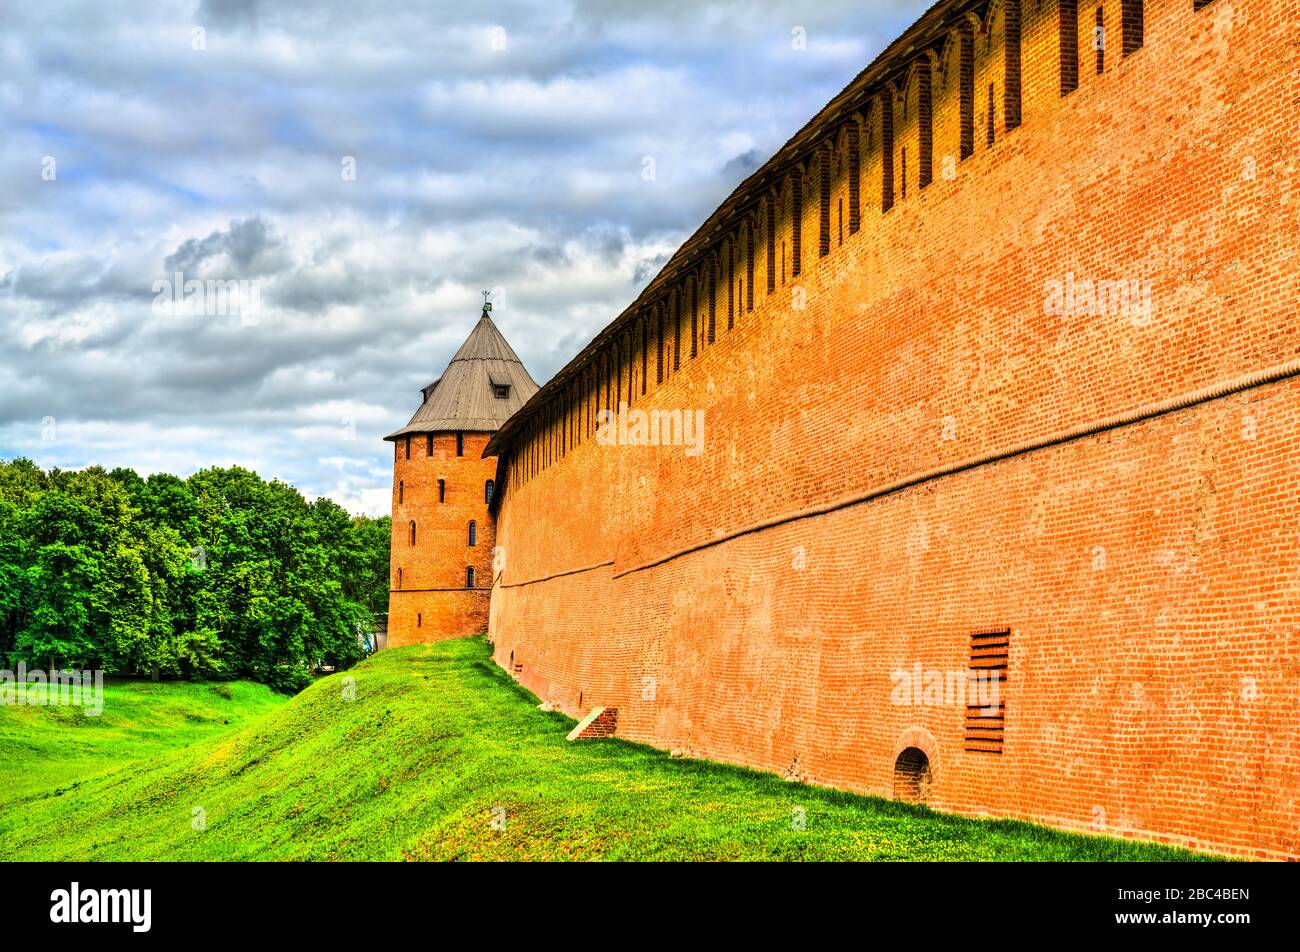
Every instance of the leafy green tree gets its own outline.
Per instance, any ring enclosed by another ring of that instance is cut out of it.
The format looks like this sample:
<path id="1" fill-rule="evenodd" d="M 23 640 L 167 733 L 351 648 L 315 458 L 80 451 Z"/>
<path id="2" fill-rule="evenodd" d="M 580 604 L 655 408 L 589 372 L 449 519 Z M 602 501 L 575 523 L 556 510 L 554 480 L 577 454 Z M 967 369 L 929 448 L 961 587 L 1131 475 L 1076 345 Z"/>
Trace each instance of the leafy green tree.
<path id="1" fill-rule="evenodd" d="M 13 503 L 0 496 L 0 664 L 4 663 L 14 650 L 18 632 L 24 621 L 23 613 L 27 602 L 26 592 L 27 580 L 23 537 L 19 529 L 19 511 Z"/>
<path id="2" fill-rule="evenodd" d="M 28 460 L 0 461 L 0 654 L 60 666 L 98 663 L 120 673 L 143 672 L 190 678 L 254 677 L 283 689 L 300 688 L 320 665 L 347 666 L 362 657 L 364 639 L 387 600 L 389 519 L 354 518 L 328 499 L 309 503 L 295 488 L 237 467 L 206 469 L 184 480 L 165 473 L 142 478 L 130 468 L 43 472 Z"/>
<path id="3" fill-rule="evenodd" d="M 96 641 L 92 626 L 98 608 L 97 590 L 103 576 L 103 530 L 94 512 L 61 491 L 50 491 L 39 495 L 21 519 L 23 533 L 28 541 L 30 554 L 24 575 L 29 597 L 26 623 L 18 633 L 15 646 L 20 653 L 34 661 L 47 663 L 52 669 L 63 664 L 86 664 L 101 654 L 101 645 Z"/>

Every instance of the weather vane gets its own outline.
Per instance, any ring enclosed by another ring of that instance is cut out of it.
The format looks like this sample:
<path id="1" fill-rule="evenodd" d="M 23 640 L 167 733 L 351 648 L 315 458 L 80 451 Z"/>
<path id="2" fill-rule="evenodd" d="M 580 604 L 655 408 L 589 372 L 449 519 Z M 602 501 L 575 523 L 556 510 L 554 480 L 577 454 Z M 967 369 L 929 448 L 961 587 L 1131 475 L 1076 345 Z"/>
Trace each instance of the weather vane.
<path id="1" fill-rule="evenodd" d="M 482 293 L 484 297 L 484 301 L 483 310 L 485 314 L 492 310 L 492 305 L 489 299 L 491 294 L 490 290 L 484 290 Z"/>

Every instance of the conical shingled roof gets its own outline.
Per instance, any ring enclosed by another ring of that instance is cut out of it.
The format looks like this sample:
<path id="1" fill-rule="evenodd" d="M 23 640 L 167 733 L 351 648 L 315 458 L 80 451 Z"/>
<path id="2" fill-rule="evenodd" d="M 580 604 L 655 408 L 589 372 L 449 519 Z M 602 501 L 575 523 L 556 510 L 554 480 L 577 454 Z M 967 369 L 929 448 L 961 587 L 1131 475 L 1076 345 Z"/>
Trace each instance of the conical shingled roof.
<path id="1" fill-rule="evenodd" d="M 484 310 L 474 329 L 454 356 L 441 377 L 424 389 L 425 400 L 406 426 L 386 436 L 384 440 L 394 440 L 407 434 L 451 431 L 494 432 L 539 389 L 507 341 Z M 494 385 L 509 386 L 508 397 L 496 397 Z"/>

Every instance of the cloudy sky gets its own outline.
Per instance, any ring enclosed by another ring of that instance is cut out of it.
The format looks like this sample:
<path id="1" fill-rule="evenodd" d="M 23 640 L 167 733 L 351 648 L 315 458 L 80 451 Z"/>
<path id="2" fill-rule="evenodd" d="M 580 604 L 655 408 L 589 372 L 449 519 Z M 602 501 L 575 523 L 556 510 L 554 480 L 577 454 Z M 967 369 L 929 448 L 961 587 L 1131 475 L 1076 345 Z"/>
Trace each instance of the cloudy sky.
<path id="1" fill-rule="evenodd" d="M 361 512 L 384 513 L 390 508 L 391 452 L 381 436 L 405 423 L 477 317 L 483 288 L 499 290 L 494 317 L 541 384 L 626 306 L 714 207 L 929 5 L 927 0 L 447 3 L 388 0 L 142 0 L 130 2 L 43 0 L 0 5 L 0 457 L 28 456 L 44 466 L 129 465 L 143 474 L 239 463 Z M 172 292 L 178 272 L 184 281 L 237 281 L 225 298 Z"/>

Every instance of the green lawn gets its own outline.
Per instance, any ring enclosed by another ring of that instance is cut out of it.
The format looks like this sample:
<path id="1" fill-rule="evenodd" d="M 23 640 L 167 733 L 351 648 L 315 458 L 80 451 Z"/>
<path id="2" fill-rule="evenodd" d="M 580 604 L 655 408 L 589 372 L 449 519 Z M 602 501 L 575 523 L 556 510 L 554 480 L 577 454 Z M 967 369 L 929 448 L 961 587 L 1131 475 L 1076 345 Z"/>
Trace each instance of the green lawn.
<path id="1" fill-rule="evenodd" d="M 173 750 L 224 733 L 285 704 L 288 699 L 257 683 L 198 684 L 183 682 L 154 682 L 111 678 L 103 684 L 103 710 L 98 716 L 89 715 L 80 707 L 0 704 L 0 816 L 25 809 L 18 804 L 32 792 L 57 790 L 79 780 L 120 768 L 126 762 L 155 760 Z M 34 698 L 44 695 L 44 686 L 29 685 L 26 692 Z M 14 686 L 7 685 L 1 695 L 8 700 L 14 699 Z"/>
<path id="2" fill-rule="evenodd" d="M 103 716 L 121 701 L 126 721 L 115 728 L 68 721 L 35 727 L 31 710 L 19 716 L 38 741 L 27 747 L 15 740 L 10 713 L 0 714 L 0 777 L 20 776 L 24 760 L 48 758 L 40 770 L 61 789 L 15 795 L 7 789 L 0 801 L 0 857 L 35 859 L 537 859 L 1178 860 L 1203 857 L 1168 847 L 1062 833 L 1020 822 L 968 820 L 874 798 L 792 784 L 773 776 L 713 763 L 672 758 L 663 752 L 621 741 L 567 743 L 570 718 L 538 710 L 536 700 L 496 668 L 480 638 L 385 651 L 347 674 L 325 678 L 280 707 L 270 696 L 253 701 L 254 686 L 238 685 L 235 694 L 248 714 L 264 701 L 261 716 L 211 737 L 187 721 L 189 705 L 212 711 L 209 686 L 124 685 Z M 92 757 L 139 757 L 111 773 L 67 780 Z M 154 703 L 171 713 L 155 722 L 142 710 Z M 806 830 L 792 829 L 796 807 L 806 812 Z M 196 807 L 206 814 L 206 830 L 191 828 Z M 344 699 L 344 678 L 355 677 L 355 700 Z M 76 753 L 70 766 L 59 766 L 63 746 Z M 504 830 L 492 825 L 503 814 Z"/>

